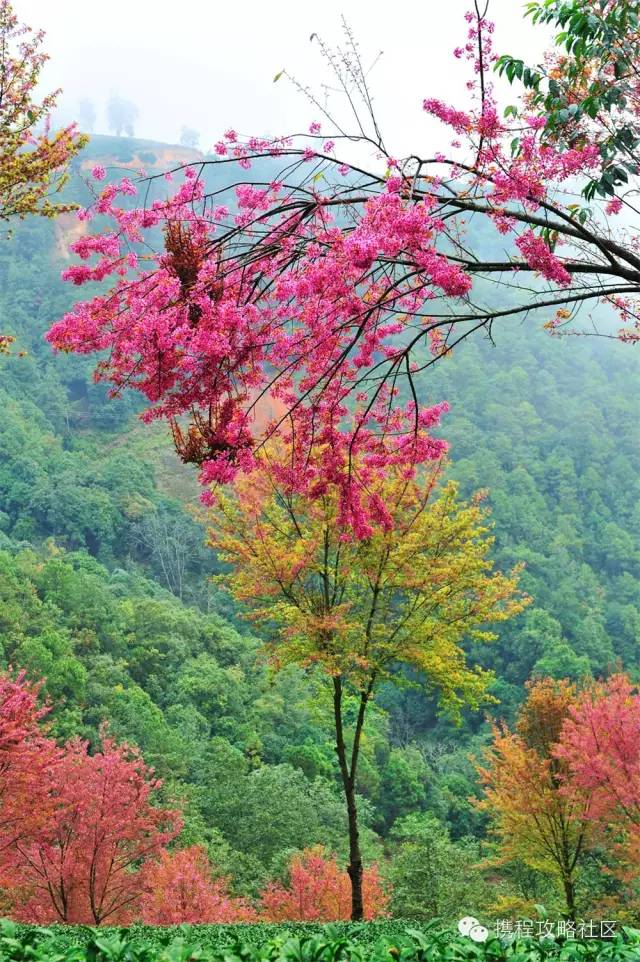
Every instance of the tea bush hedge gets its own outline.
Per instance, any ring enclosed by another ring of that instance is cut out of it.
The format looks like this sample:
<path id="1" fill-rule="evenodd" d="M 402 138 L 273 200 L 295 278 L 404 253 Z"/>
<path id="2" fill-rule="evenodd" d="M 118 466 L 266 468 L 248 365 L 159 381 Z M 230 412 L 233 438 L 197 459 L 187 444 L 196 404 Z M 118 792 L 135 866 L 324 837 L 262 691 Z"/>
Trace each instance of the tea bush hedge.
<path id="1" fill-rule="evenodd" d="M 640 930 L 622 927 L 611 940 L 569 940 L 526 937 L 491 937 L 481 945 L 452 931 L 443 929 L 435 922 L 417 927 L 396 920 L 355 925 L 345 923 L 328 925 L 293 923 L 278 925 L 133 926 L 129 928 L 90 928 L 78 926 L 53 926 L 45 928 L 0 921 L 0 962 L 640 962 Z"/>

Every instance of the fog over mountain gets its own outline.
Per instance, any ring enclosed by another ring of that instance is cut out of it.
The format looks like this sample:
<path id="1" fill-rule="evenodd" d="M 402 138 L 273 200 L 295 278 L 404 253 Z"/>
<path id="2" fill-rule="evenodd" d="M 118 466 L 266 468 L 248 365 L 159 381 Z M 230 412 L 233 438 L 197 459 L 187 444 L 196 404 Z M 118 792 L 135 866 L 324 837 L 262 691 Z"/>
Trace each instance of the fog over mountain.
<path id="1" fill-rule="evenodd" d="M 400 7 L 376 7 L 361 0 L 329 0 L 321 5 L 282 0 L 272 5 L 253 0 L 240 4 L 205 3 L 201 0 L 184 0 L 178 7 L 167 0 L 112 0 L 107 7 L 74 0 L 46 3 L 41 0 L 17 0 L 16 10 L 24 20 L 47 31 L 46 48 L 52 57 L 45 74 L 47 84 L 64 88 L 61 106 L 65 119 L 78 117 L 80 101 L 88 98 L 96 106 L 95 132 L 108 132 L 107 103 L 114 94 L 133 101 L 139 109 L 134 131 L 140 136 L 176 143 L 184 126 L 198 130 L 202 147 L 208 148 L 229 125 L 242 132 L 273 134 L 305 129 L 318 112 L 284 79 L 274 86 L 273 77 L 284 68 L 322 95 L 321 84 L 328 79 L 317 45 L 309 42 L 314 32 L 333 44 L 342 41 L 341 15 L 345 15 L 360 42 L 364 63 L 372 63 L 383 49 L 371 77 L 381 124 L 396 154 L 433 150 L 445 135 L 420 112 L 423 97 L 444 95 L 465 103 L 466 68 L 452 59 L 451 50 L 465 40 L 464 12 L 473 4 L 468 0 L 451 0 L 446 4 L 411 0 Z M 522 19 L 522 4 L 508 0 L 491 0 L 490 13 L 499 24 L 497 43 L 498 50 L 536 55 L 543 50 L 544 32 L 529 30 Z"/>

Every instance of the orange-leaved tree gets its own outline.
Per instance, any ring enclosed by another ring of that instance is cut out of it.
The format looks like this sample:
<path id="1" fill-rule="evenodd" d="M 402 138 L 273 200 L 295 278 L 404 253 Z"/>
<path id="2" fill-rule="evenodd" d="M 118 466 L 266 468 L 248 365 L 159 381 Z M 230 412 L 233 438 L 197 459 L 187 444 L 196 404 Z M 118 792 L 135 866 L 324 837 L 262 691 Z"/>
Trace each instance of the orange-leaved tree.
<path id="1" fill-rule="evenodd" d="M 484 787 L 484 798 L 476 804 L 489 815 L 493 831 L 498 840 L 501 862 L 517 861 L 549 875 L 561 884 L 568 918 L 576 920 L 576 880 L 582 859 L 587 854 L 594 834 L 589 820 L 590 793 L 575 786 L 570 791 L 567 780 L 568 766 L 556 754 L 564 724 L 576 702 L 576 688 L 566 680 L 543 679 L 529 684 L 527 699 L 520 711 L 514 732 L 503 726 L 494 725 L 492 745 L 485 751 L 485 762 L 477 767 Z"/>
<path id="2" fill-rule="evenodd" d="M 272 922 L 293 921 L 317 921 L 328 922 L 349 919 L 351 912 L 351 888 L 349 876 L 338 864 L 335 858 L 327 855 L 321 846 L 315 846 L 291 857 L 288 873 L 288 886 L 274 881 L 267 884 L 261 895 L 262 918 L 266 921 Z M 363 871 L 362 883 L 365 905 L 365 919 L 371 919 L 385 915 L 389 899 L 380 879 L 377 866 L 373 865 Z"/>
<path id="3" fill-rule="evenodd" d="M 256 920 L 256 913 L 246 900 L 229 895 L 226 878 L 214 877 L 205 848 L 194 845 L 174 852 L 162 851 L 157 860 L 148 863 L 144 872 L 145 888 L 140 905 L 142 920 L 147 924 L 218 923 L 247 922 Z"/>
<path id="4" fill-rule="evenodd" d="M 22 217 L 33 213 L 51 217 L 70 207 L 53 199 L 67 182 L 69 162 L 88 139 L 72 124 L 54 131 L 49 127 L 49 116 L 55 106 L 58 91 L 38 100 L 35 95 L 42 69 L 48 58 L 42 50 L 43 34 L 19 23 L 10 0 L 0 0 L 0 221 L 15 216 Z"/>
<path id="5" fill-rule="evenodd" d="M 67 181 L 69 162 L 88 140 L 73 124 L 54 131 L 49 125 L 49 116 L 56 103 L 57 91 L 38 101 L 35 94 L 41 71 L 48 58 L 42 50 L 43 35 L 19 23 L 10 0 L 0 0 L 0 222 L 16 217 L 21 219 L 30 213 L 52 217 L 75 206 L 55 200 Z M 12 335 L 0 333 L 0 354 L 7 353 L 13 340 Z"/>
<path id="6" fill-rule="evenodd" d="M 230 493 L 213 492 L 210 543 L 232 570 L 223 578 L 235 597 L 251 605 L 255 617 L 278 626 L 270 643 L 274 666 L 293 664 L 320 670 L 332 685 L 336 751 L 348 818 L 349 848 L 348 872 L 352 888 L 351 916 L 355 921 L 364 918 L 361 856 L 356 795 L 359 753 L 367 708 L 379 683 L 395 679 L 397 666 L 407 665 L 420 673 L 427 688 L 439 696 L 441 708 L 456 717 L 464 706 L 478 707 L 485 698 L 491 675 L 467 664 L 463 644 L 466 638 L 491 639 L 488 623 L 502 621 L 518 613 L 529 600 L 517 591 L 518 570 L 506 575 L 492 571 L 487 513 L 479 498 L 465 504 L 459 501 L 454 483 L 438 485 L 441 466 L 417 477 L 396 464 L 375 476 L 368 495 L 384 504 L 386 523 L 377 526 L 367 538 L 357 538 L 341 513 L 341 488 L 328 477 L 317 497 L 304 486 L 291 485 L 288 450 L 274 446 L 261 452 L 258 468 L 249 475 L 238 477 Z M 345 717 L 346 701 L 356 698 L 355 722 L 350 726 Z"/>

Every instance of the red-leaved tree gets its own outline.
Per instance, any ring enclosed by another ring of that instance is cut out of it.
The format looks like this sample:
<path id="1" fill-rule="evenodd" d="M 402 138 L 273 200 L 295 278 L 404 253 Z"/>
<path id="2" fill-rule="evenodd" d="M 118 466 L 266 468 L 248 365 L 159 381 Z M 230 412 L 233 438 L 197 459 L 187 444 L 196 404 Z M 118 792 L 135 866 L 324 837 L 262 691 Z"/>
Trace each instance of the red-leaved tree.
<path id="1" fill-rule="evenodd" d="M 53 740 L 47 736 L 39 726 L 48 709 L 38 704 L 39 686 L 26 680 L 24 672 L 14 673 L 0 674 L 0 864 L 8 858 L 8 849 L 16 843 L 40 829 L 47 819 L 50 805 L 46 789 L 47 782 L 60 763 L 60 753 Z"/>
<path id="2" fill-rule="evenodd" d="M 351 919 L 352 902 L 351 882 L 345 869 L 339 866 L 335 857 L 326 855 L 321 847 L 313 847 L 293 857 L 290 864 L 288 886 L 273 881 L 267 885 L 261 895 L 261 914 L 264 920 L 272 922 L 291 921 L 319 921 L 326 922 Z M 363 871 L 362 885 L 364 908 L 364 920 L 386 915 L 389 896 L 382 885 L 376 864 L 372 865 Z"/>
<path id="3" fill-rule="evenodd" d="M 157 858 L 166 844 L 178 834 L 181 824 L 179 813 L 156 804 L 155 796 L 160 784 L 137 751 L 126 745 L 118 745 L 103 732 L 101 749 L 90 755 L 87 742 L 76 739 L 65 745 L 60 762 L 45 773 L 43 790 L 49 803 L 47 822 L 36 831 L 19 838 L 8 852 L 11 860 L 9 875 L 17 895 L 13 911 L 14 917 L 31 922 L 62 922 L 98 925 L 106 921 L 125 922 L 135 916 L 144 887 L 144 874 L 141 870 L 147 860 Z"/>
<path id="4" fill-rule="evenodd" d="M 625 675 L 619 674 L 583 692 L 564 723 L 561 740 L 554 752 L 568 770 L 567 792 L 572 792 L 575 787 L 590 794 L 591 800 L 587 815 L 611 840 L 620 859 L 615 871 L 625 880 L 637 875 L 640 867 L 640 693 Z"/>
<path id="5" fill-rule="evenodd" d="M 230 923 L 255 921 L 258 916 L 246 900 L 231 896 L 228 891 L 226 878 L 213 878 L 212 869 L 204 849 L 196 845 L 173 852 L 163 851 L 158 860 L 148 863 L 145 873 L 145 890 L 140 903 L 140 918 L 147 924 L 163 925 L 187 923 Z"/>

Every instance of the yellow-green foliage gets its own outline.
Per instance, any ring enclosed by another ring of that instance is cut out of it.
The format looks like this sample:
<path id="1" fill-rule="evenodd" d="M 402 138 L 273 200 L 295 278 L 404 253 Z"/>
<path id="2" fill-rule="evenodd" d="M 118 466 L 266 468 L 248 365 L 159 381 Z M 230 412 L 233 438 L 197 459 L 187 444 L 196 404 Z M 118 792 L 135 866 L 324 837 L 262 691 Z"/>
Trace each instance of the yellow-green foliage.
<path id="1" fill-rule="evenodd" d="M 391 469 L 377 492 L 389 510 L 393 524 L 363 541 L 353 537 L 339 524 L 339 491 L 332 487 L 319 499 L 282 491 L 274 479 L 272 454 L 254 474 L 237 482 L 232 493 L 217 494 L 210 527 L 211 543 L 233 570 L 223 579 L 235 596 L 250 605 L 257 619 L 274 622 L 278 629 L 271 651 L 275 664 L 319 665 L 327 675 L 340 676 L 359 690 L 371 688 L 401 662 L 422 672 L 427 685 L 439 694 L 442 707 L 456 718 L 465 704 L 475 708 L 483 701 L 491 675 L 467 664 L 463 644 L 469 638 L 489 641 L 494 637 L 487 625 L 513 617 L 529 602 L 517 589 L 518 568 L 508 574 L 492 571 L 488 514 L 479 497 L 467 503 L 458 500 L 456 484 L 437 485 L 438 471 L 410 480 Z"/>

